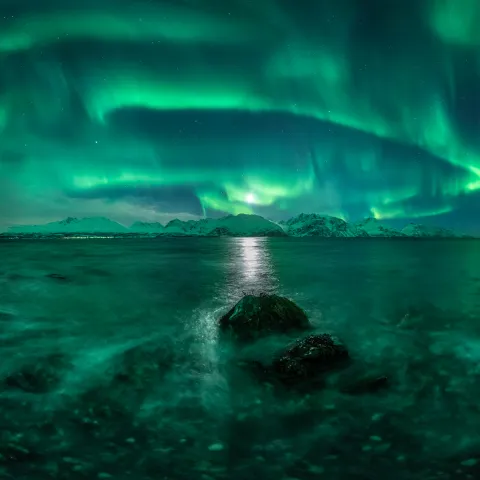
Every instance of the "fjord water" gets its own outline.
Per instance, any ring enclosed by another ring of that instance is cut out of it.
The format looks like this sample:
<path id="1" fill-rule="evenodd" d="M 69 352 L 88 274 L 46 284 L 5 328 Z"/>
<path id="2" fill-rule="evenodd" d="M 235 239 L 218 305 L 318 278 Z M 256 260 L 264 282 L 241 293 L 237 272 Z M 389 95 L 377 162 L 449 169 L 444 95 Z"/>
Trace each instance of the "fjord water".
<path id="1" fill-rule="evenodd" d="M 480 242 L 451 240 L 354 240 L 241 238 L 213 239 L 176 238 L 172 239 L 39 241 L 1 242 L 0 301 L 1 378 L 0 477 L 18 480 L 39 478 L 190 479 L 384 479 L 477 478 L 480 473 L 480 380 Z M 352 368 L 332 376 L 324 390 L 313 392 L 285 392 L 262 382 L 238 365 L 240 359 L 264 360 L 293 339 L 275 336 L 238 349 L 218 336 L 217 319 L 246 292 L 275 292 L 288 297 L 305 309 L 318 332 L 334 333 L 346 344 L 353 359 Z M 386 390 L 362 395 L 343 394 L 337 385 L 367 375 L 387 375 L 390 383 Z M 10 380 L 27 367 L 32 374 L 23 383 Z"/>

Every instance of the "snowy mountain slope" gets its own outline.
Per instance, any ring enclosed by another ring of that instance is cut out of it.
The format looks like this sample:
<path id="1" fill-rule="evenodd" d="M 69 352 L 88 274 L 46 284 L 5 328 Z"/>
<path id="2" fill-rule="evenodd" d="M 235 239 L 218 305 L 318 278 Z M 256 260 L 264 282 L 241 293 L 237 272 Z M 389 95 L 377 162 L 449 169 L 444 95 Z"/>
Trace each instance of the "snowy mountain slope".
<path id="1" fill-rule="evenodd" d="M 133 223 L 129 229 L 130 232 L 137 233 L 160 233 L 164 231 L 165 227 L 161 223 L 157 222 L 142 222 L 138 221 Z"/>
<path id="2" fill-rule="evenodd" d="M 207 235 L 215 226 L 215 220 L 211 219 L 202 219 L 197 221 L 191 220 L 187 221 L 183 221 L 178 219 L 174 219 L 167 224 L 164 229 L 163 234 L 170 235 L 202 236 Z"/>
<path id="3" fill-rule="evenodd" d="M 288 220 L 274 223 L 258 215 L 241 214 L 236 216 L 232 215 L 216 219 L 209 218 L 198 220 L 183 221 L 176 219 L 169 222 L 165 227 L 161 223 L 136 222 L 129 228 L 109 219 L 104 217 L 78 218 L 69 217 L 63 220 L 42 225 L 19 225 L 10 227 L 3 236 L 21 236 L 39 237 L 52 235 L 73 234 L 102 234 L 109 233 L 118 236 L 182 236 L 232 236 L 236 237 L 267 236 L 280 236 L 338 238 L 372 237 L 379 238 L 403 237 L 426 238 L 473 238 L 464 235 L 458 234 L 449 229 L 415 224 L 409 224 L 401 231 L 381 225 L 376 219 L 369 218 L 353 224 L 349 224 L 342 219 L 327 215 L 315 214 L 301 214 Z"/>
<path id="4" fill-rule="evenodd" d="M 292 218 L 285 222 L 282 222 L 282 226 L 288 235 L 299 237 L 313 236 L 324 237 L 354 237 L 367 236 L 366 233 L 349 224 L 343 220 L 333 216 L 316 214 L 302 214 Z"/>
<path id="5" fill-rule="evenodd" d="M 260 216 L 256 215 L 240 214 L 236 216 L 232 215 L 218 219 L 216 223 L 215 229 L 222 229 L 232 236 L 285 236 L 285 233 L 281 227 L 274 223 Z"/>
<path id="6" fill-rule="evenodd" d="M 55 222 L 51 222 L 43 225 L 23 226 L 14 226 L 9 228 L 8 233 L 40 233 L 44 234 L 57 233 L 127 233 L 128 229 L 124 226 L 107 218 L 103 217 L 77 218 L 69 217 L 63 220 Z"/>
<path id="7" fill-rule="evenodd" d="M 426 225 L 411 223 L 402 229 L 402 233 L 407 236 L 419 238 L 425 238 L 429 237 L 434 238 L 460 238 L 464 235 L 456 234 L 453 230 L 445 228 L 437 227 L 426 226 Z"/>
<path id="8" fill-rule="evenodd" d="M 204 219 L 196 221 L 191 220 L 185 222 L 177 219 L 173 220 L 167 224 L 163 233 L 170 235 L 205 236 L 284 236 L 285 234 L 280 226 L 257 215 L 251 215 L 242 214 L 235 216 L 231 215 L 217 219 Z"/>
<path id="9" fill-rule="evenodd" d="M 14 225 L 7 228 L 6 235 L 11 234 L 27 234 L 40 233 L 44 229 L 44 225 Z"/>
<path id="10" fill-rule="evenodd" d="M 377 219 L 370 217 L 358 222 L 354 224 L 356 228 L 365 232 L 368 236 L 373 237 L 405 237 L 405 234 L 395 229 L 383 226 Z"/>

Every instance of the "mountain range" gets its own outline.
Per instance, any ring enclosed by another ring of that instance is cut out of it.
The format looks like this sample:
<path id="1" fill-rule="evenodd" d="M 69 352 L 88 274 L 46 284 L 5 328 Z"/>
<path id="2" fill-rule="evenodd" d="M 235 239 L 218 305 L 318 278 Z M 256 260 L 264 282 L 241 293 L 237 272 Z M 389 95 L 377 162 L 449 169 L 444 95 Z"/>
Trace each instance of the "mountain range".
<path id="1" fill-rule="evenodd" d="M 240 214 L 235 216 L 231 215 L 217 219 L 209 218 L 185 221 L 175 219 L 164 225 L 157 222 L 136 222 L 128 227 L 104 217 L 72 218 L 40 225 L 11 226 L 3 236 L 14 237 L 102 236 L 129 237 L 145 236 L 149 237 L 164 236 L 206 236 L 210 237 L 229 236 L 237 237 L 276 236 L 337 238 L 381 237 L 388 238 L 402 237 L 427 238 L 468 238 L 449 229 L 415 224 L 409 224 L 400 231 L 383 225 L 376 219 L 370 218 L 354 223 L 349 223 L 342 219 L 327 215 L 303 213 L 288 220 L 276 223 L 257 215 Z"/>

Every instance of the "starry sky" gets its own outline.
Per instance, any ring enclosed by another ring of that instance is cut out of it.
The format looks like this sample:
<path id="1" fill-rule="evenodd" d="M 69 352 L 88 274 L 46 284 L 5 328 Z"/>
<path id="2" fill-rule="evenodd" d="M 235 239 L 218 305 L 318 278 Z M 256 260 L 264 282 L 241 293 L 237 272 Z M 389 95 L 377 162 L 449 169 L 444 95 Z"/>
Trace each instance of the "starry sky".
<path id="1" fill-rule="evenodd" d="M 136 220 L 165 222 L 173 218 L 190 219 L 254 212 L 277 221 L 304 212 L 326 213 L 354 221 L 370 215 L 391 223 L 417 222 L 452 227 L 480 234 L 480 2 L 474 0 L 117 0 L 0 0 L 0 229 L 12 224 L 41 223 L 71 216 L 106 216 L 126 224 Z"/>

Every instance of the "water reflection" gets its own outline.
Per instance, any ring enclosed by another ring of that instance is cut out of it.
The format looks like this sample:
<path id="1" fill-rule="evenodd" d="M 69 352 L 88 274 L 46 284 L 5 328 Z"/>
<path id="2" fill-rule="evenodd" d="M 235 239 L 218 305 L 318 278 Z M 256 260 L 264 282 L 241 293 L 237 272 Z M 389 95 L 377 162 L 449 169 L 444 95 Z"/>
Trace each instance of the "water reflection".
<path id="1" fill-rule="evenodd" d="M 270 239 L 266 238 L 233 238 L 231 244 L 230 250 L 229 277 L 229 287 L 233 296 L 238 296 L 244 292 L 253 293 L 268 292 L 274 290 L 277 284 L 277 280 L 272 262 L 270 250 Z"/>
<path id="2" fill-rule="evenodd" d="M 242 238 L 240 241 L 240 246 L 243 259 L 243 269 L 245 278 L 249 280 L 254 280 L 259 275 L 259 271 L 262 265 L 262 261 L 265 256 L 265 249 L 264 244 L 258 249 L 259 243 L 257 238 Z"/>

